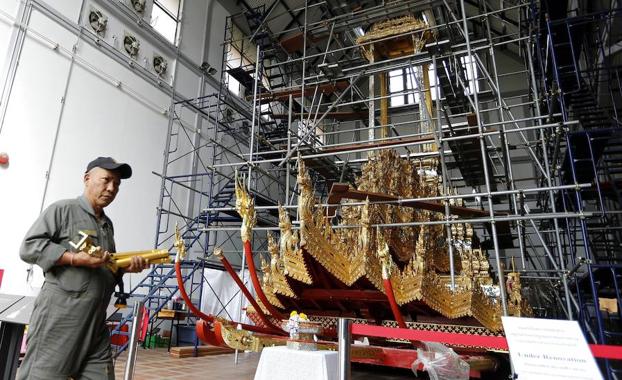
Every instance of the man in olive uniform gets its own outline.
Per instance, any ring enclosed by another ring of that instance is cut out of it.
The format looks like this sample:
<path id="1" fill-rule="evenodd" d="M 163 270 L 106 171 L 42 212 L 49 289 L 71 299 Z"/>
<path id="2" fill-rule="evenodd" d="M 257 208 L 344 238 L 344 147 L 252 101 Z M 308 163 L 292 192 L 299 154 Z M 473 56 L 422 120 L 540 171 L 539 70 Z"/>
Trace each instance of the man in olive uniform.
<path id="1" fill-rule="evenodd" d="M 45 281 L 35 303 L 29 326 L 26 355 L 18 373 L 18 379 L 25 379 L 114 379 L 109 333 L 105 323 L 106 311 L 116 284 L 122 275 L 121 271 L 115 276 L 105 265 L 110 256 L 110 252 L 115 252 L 114 234 L 112 222 L 102 210 L 115 199 L 121 180 L 129 178 L 132 173 L 131 167 L 124 163 L 118 163 L 110 157 L 99 157 L 88 164 L 84 179 L 84 194 L 78 198 L 58 201 L 48 207 L 40 216 L 27 233 L 20 250 L 20 257 L 28 263 L 40 265 L 44 273 Z M 100 246 L 104 252 L 103 257 L 98 258 L 81 251 L 77 252 L 70 246 L 70 242 L 79 240 L 79 230 L 89 234 L 95 246 Z M 132 263 L 124 272 L 140 272 L 149 265 L 143 257 L 132 257 Z"/>

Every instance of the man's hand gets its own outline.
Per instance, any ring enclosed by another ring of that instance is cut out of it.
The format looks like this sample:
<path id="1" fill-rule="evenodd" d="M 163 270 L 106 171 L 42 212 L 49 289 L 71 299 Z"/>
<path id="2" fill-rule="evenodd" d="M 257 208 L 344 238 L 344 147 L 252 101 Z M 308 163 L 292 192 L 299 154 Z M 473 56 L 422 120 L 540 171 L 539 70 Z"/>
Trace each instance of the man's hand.
<path id="1" fill-rule="evenodd" d="M 149 267 L 150 264 L 148 263 L 146 259 L 141 256 L 135 256 L 131 257 L 131 263 L 126 269 L 125 267 L 125 272 L 134 273 L 140 272 L 145 269 Z"/>
<path id="2" fill-rule="evenodd" d="M 77 267 L 83 267 L 96 268 L 100 267 L 104 265 L 109 261 L 110 257 L 110 253 L 106 250 L 101 257 L 96 257 L 80 250 L 79 252 L 72 255 L 74 256 L 70 258 L 70 265 Z"/>

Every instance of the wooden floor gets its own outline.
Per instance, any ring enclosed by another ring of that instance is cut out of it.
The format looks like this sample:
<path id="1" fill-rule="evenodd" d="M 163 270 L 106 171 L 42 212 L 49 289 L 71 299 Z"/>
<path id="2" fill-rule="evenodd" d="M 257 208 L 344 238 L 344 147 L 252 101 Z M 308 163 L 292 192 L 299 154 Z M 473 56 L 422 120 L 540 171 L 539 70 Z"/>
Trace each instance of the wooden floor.
<path id="1" fill-rule="evenodd" d="M 206 380 L 212 379 L 239 380 L 252 380 L 260 357 L 259 353 L 239 353 L 238 364 L 234 364 L 234 354 L 228 354 L 212 356 L 181 358 L 175 358 L 170 356 L 166 348 L 148 349 L 139 348 L 137 352 L 137 358 L 133 380 L 167 379 Z M 352 380 L 376 379 L 391 380 L 415 379 L 414 374 L 408 370 L 387 368 L 383 367 L 354 365 L 352 369 Z M 116 380 L 123 379 L 127 354 L 123 353 L 117 360 L 115 364 Z M 428 379 L 427 375 L 423 374 L 419 379 Z"/>

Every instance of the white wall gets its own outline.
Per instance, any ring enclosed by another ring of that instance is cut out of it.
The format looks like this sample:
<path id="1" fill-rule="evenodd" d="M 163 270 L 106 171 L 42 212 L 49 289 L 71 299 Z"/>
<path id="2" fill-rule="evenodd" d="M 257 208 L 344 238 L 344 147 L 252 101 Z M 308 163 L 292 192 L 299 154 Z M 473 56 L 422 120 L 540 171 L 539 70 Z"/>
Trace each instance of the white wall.
<path id="1" fill-rule="evenodd" d="M 28 31 L 21 48 L 18 67 L 11 68 L 9 63 L 16 52 L 13 45 L 18 28 L 14 25 L 20 2 L 16 0 L 3 0 L 0 5 L 0 84 L 3 88 L 13 69 L 15 74 L 7 98 L 5 118 L 0 115 L 0 152 L 8 152 L 11 164 L 0 169 L 0 239 L 4 243 L 0 268 L 5 270 L 0 292 L 14 294 L 35 294 L 43 279 L 38 267 L 34 281 L 26 282 L 27 265 L 19 259 L 18 252 L 24 234 L 44 207 L 59 199 L 75 197 L 83 191 L 82 176 L 87 162 L 100 155 L 110 156 L 133 165 L 134 176 L 123 182 L 118 198 L 106 211 L 115 224 L 117 248 L 121 251 L 152 248 L 154 243 L 157 207 L 160 193 L 160 179 L 150 172 L 161 172 L 168 125 L 167 111 L 171 103 L 171 91 L 139 75 L 127 60 L 114 59 L 108 50 L 113 46 L 111 35 L 103 38 L 101 46 L 97 47 L 78 35 L 75 28 L 80 24 L 80 9 L 86 15 L 90 6 L 101 6 L 103 10 L 120 5 L 106 0 L 80 0 L 40 3 L 53 13 L 50 17 L 35 4 L 28 22 Z M 222 7 L 201 2 L 185 1 L 182 16 L 182 51 L 190 60 L 175 62 L 174 48 L 149 34 L 154 32 L 120 16 L 108 15 L 112 30 L 128 30 L 137 34 L 145 53 L 134 65 L 150 70 L 147 60 L 154 51 L 164 54 L 170 59 L 168 76 L 162 81 L 174 84 L 176 92 L 188 98 L 198 96 L 206 86 L 201 86 L 201 78 L 196 69 L 205 60 L 218 62 L 222 53 L 221 47 L 204 51 L 213 39 L 221 39 L 225 30 L 211 30 L 206 39 L 206 24 L 213 19 L 224 20 L 227 15 Z M 169 174 L 184 173 L 190 170 L 190 155 L 169 168 Z M 140 279 L 139 275 L 130 280 L 134 283 Z M 91 33 L 86 27 L 83 33 Z"/>
<path id="2" fill-rule="evenodd" d="M 219 70 L 218 76 L 220 74 L 223 58 L 223 48 L 222 44 L 224 39 L 224 34 L 226 18 L 219 16 L 227 12 L 221 4 L 215 0 L 210 0 L 208 7 L 208 20 L 206 32 L 205 47 L 205 51 L 209 53 L 207 59 L 209 64 Z"/>
<path id="3" fill-rule="evenodd" d="M 5 83 L 5 74 L 8 67 L 8 57 L 13 28 L 12 27 L 13 21 L 17 15 L 18 7 L 19 3 L 18 0 L 6 0 L 1 2 L 0 3 L 0 78 L 0 96 L 2 93 L 2 89 Z"/>
<path id="4" fill-rule="evenodd" d="M 24 42 L 19 63 L 0 136 L 0 151 L 8 152 L 11 160 L 9 166 L 0 172 L 0 209 L 4 215 L 12 215 L 12 218 L 0 218 L 0 234 L 6 248 L 6 258 L 1 261 L 5 271 L 2 287 L 2 292 L 15 293 L 22 292 L 25 284 L 24 279 L 26 266 L 17 255 L 21 239 L 40 211 L 46 180 L 46 175 L 51 159 L 56 129 L 60 115 L 61 103 L 70 63 L 69 59 L 35 38 L 29 33 Z M 55 36 L 55 40 L 64 46 L 70 46 L 77 40 L 74 36 L 51 21 L 35 10 L 30 17 L 30 25 L 47 34 Z"/>

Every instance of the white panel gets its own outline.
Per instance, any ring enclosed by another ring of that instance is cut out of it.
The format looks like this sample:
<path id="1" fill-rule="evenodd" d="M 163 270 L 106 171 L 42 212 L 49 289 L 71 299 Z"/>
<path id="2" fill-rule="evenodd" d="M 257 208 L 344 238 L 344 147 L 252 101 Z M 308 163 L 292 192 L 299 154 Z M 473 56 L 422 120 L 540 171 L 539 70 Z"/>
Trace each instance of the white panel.
<path id="1" fill-rule="evenodd" d="M 115 224 L 115 238 L 118 251 L 149 249 L 153 247 L 155 234 L 156 210 L 159 201 L 160 181 L 151 171 L 161 172 L 162 157 L 168 124 L 167 117 L 105 82 L 88 70 L 77 66 L 72 75 L 58 140 L 58 146 L 50 174 L 50 182 L 46 196 L 46 204 L 59 199 L 77 196 L 83 192 L 82 176 L 88 162 L 98 156 L 111 156 L 120 161 L 127 162 L 133 167 L 133 177 L 123 181 L 117 200 L 105 210 Z M 143 272 L 126 279 L 126 292 L 147 273 Z"/>
<path id="2" fill-rule="evenodd" d="M 199 86 L 199 77 L 195 73 L 184 66 L 180 64 L 177 68 L 176 77 L 175 87 L 177 92 L 181 93 L 184 97 L 189 98 L 194 98 L 198 96 Z"/>
<path id="3" fill-rule="evenodd" d="M 35 291 L 26 284 L 25 270 L 28 266 L 19 259 L 18 253 L 22 238 L 39 213 L 50 158 L 69 66 L 69 59 L 39 41 L 28 36 L 25 41 L 12 92 L 9 99 L 6 117 L 0 133 L 0 150 L 8 153 L 10 157 L 10 166 L 0 169 L 0 209 L 3 215 L 11 215 L 0 219 L 0 239 L 3 243 L 4 253 L 1 266 L 6 269 L 1 290 L 4 293 L 31 294 Z M 71 41 L 72 36 L 39 13 L 34 11 L 30 24 L 37 30 L 46 30 L 50 37 L 61 42 Z"/>
<path id="4" fill-rule="evenodd" d="M 13 18 L 15 18 L 15 17 L 17 13 L 20 1 L 18 0 L 3 0 L 1 1 L 0 2 L 0 12 L 3 12 L 7 14 Z M 0 18 L 4 18 L 3 14 Z"/>
<path id="5" fill-rule="evenodd" d="M 63 118 L 60 128 L 56 153 L 50 174 L 50 179 L 46 200 L 46 204 L 61 198 L 75 197 L 83 192 L 82 177 L 88 162 L 98 156 L 111 156 L 120 161 L 127 162 L 133 167 L 133 177 L 123 181 L 118 197 L 106 211 L 115 224 L 115 233 L 118 250 L 131 250 L 152 248 L 153 244 L 155 225 L 155 209 L 158 202 L 160 181 L 151 171 L 161 171 L 163 149 L 168 122 L 166 117 L 122 92 L 117 88 L 102 82 L 99 78 L 81 67 L 76 66 L 71 76 Z"/>
<path id="6" fill-rule="evenodd" d="M 213 269 L 205 269 L 204 274 L 205 280 L 200 308 L 204 313 L 211 314 L 229 319 L 235 320 L 241 323 L 252 323 L 243 311 L 250 303 L 239 290 L 239 288 L 227 272 Z M 246 280 L 245 283 L 248 289 L 254 297 L 255 291 L 249 280 L 250 276 L 249 271 L 245 270 L 243 275 Z M 221 302 L 216 301 L 217 297 Z"/>
<path id="7" fill-rule="evenodd" d="M 110 80 L 121 82 L 121 87 L 129 92 L 135 92 L 150 102 L 160 110 L 163 111 L 168 109 L 170 104 L 170 97 L 162 91 L 143 79 L 136 75 L 135 71 L 127 65 L 122 65 L 102 52 L 99 48 L 93 47 L 85 43 L 81 43 L 78 52 L 81 58 L 87 62 L 90 66 L 96 67 L 98 71 L 104 72 L 107 76 L 108 85 L 110 85 Z"/>
<path id="8" fill-rule="evenodd" d="M 48 17 L 36 10 L 33 10 L 30 17 L 29 28 L 38 35 L 42 35 L 51 41 L 39 42 L 49 47 L 53 47 L 53 44 L 58 44 L 67 51 L 70 51 L 77 40 L 76 36 L 62 27 L 56 22 L 48 18 Z M 40 41 L 41 37 L 35 37 L 36 40 Z M 45 60 L 40 60 L 38 63 L 45 62 Z"/>
<path id="9" fill-rule="evenodd" d="M 206 30 L 205 25 L 206 24 L 208 7 L 212 7 L 214 0 L 208 1 L 184 1 L 183 4 L 180 50 L 193 61 L 200 65 L 203 61 L 202 54 Z"/>
<path id="10" fill-rule="evenodd" d="M 220 71 L 222 66 L 223 52 L 222 44 L 224 40 L 224 35 L 226 23 L 226 19 L 229 14 L 218 1 L 213 1 L 210 8 L 210 13 L 208 16 L 209 20 L 207 24 L 209 29 L 206 35 L 206 53 L 207 59 L 211 66 L 219 70 L 219 71 L 216 75 L 217 79 L 221 75 Z"/>
<path id="11" fill-rule="evenodd" d="M 13 33 L 18 29 L 13 26 L 13 21 L 10 19 L 4 17 L 4 15 L 0 14 L 0 92 L 4 85 L 6 78 L 6 74 L 8 71 L 8 66 L 10 62 L 11 56 L 12 51 L 9 51 L 11 43 Z"/>
<path id="12" fill-rule="evenodd" d="M 63 1 L 55 0 L 47 0 L 48 6 L 54 8 L 59 12 L 69 19 L 74 22 L 78 22 L 80 10 L 82 4 L 82 0 L 61 0 Z"/>

